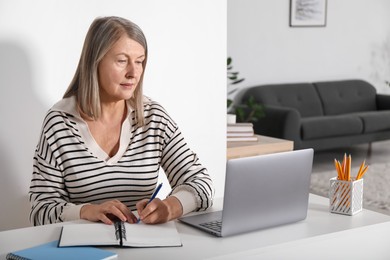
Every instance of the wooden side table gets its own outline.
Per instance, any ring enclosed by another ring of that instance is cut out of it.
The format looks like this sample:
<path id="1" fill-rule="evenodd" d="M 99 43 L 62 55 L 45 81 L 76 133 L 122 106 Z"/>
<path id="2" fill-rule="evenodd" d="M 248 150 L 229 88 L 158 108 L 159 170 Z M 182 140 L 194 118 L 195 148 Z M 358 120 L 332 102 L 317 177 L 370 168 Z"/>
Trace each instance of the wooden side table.
<path id="1" fill-rule="evenodd" d="M 246 157 L 265 154 L 289 151 L 293 150 L 293 141 L 281 139 L 265 136 L 259 135 L 255 135 L 258 137 L 258 141 L 246 142 L 227 142 L 227 159 L 231 159 L 235 158 Z"/>

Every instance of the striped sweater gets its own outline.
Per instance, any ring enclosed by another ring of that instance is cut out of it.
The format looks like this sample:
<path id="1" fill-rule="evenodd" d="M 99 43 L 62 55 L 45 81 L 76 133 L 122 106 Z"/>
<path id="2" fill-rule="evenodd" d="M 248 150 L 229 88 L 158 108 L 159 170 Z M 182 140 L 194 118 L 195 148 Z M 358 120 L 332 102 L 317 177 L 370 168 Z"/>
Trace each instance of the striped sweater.
<path id="1" fill-rule="evenodd" d="M 172 188 L 171 195 L 177 197 L 182 205 L 184 214 L 194 210 L 204 210 L 211 206 L 214 191 L 210 177 L 196 155 L 189 148 L 176 124 L 158 103 L 150 100 L 144 103 L 145 126 L 139 127 L 135 126 L 135 112 L 128 106 L 128 115 L 122 126 L 119 149 L 116 155 L 110 158 L 97 144 L 90 133 L 86 123 L 77 111 L 75 97 L 63 99 L 53 106 L 47 113 L 43 123 L 41 135 L 36 149 L 33 161 L 33 171 L 29 194 L 31 206 L 30 221 L 35 225 L 40 225 L 70 220 L 79 219 L 80 209 L 85 203 L 101 203 L 108 200 L 117 199 L 127 205 L 131 210 L 135 210 L 135 205 L 139 200 L 150 197 L 156 186 L 161 165 Z"/>

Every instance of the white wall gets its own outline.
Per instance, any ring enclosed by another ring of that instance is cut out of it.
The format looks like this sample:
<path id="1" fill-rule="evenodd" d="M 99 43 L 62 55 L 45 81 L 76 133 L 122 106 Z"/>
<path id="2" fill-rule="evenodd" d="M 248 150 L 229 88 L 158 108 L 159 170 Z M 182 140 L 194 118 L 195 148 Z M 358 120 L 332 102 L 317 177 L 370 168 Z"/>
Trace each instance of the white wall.
<path id="1" fill-rule="evenodd" d="M 215 1 L 201 0 L 150 0 L 146 1 L 126 0 L 69 0 L 65 1 L 45 0 L 0 0 L 0 179 L 0 230 L 29 226 L 28 215 L 29 207 L 27 195 L 32 169 L 32 159 L 44 114 L 51 105 L 61 98 L 75 71 L 86 32 L 93 19 L 98 16 L 113 15 L 125 17 L 140 25 L 147 37 L 150 50 L 144 85 L 146 95 L 150 96 L 162 104 L 179 125 L 192 149 L 197 152 L 202 162 L 208 169 L 216 184 L 217 196 L 222 196 L 226 155 L 225 133 L 226 93 L 226 2 L 222 0 Z"/>
<path id="2" fill-rule="evenodd" d="M 390 81 L 390 0 L 328 0 L 327 17 L 326 27 L 308 28 L 295 28 L 289 27 L 289 0 L 228 0 L 228 56 L 233 57 L 234 68 L 246 79 L 240 86 L 244 87 L 269 83 L 306 82 L 355 78 L 365 79 L 375 85 L 379 93 L 390 93 L 390 87 L 385 84 L 385 80 Z"/>

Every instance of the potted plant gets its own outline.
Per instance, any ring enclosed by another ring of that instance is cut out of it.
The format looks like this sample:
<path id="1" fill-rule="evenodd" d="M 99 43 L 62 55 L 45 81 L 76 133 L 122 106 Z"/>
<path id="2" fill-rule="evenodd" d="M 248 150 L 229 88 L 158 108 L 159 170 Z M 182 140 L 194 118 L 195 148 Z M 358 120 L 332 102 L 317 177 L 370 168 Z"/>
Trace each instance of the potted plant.
<path id="1" fill-rule="evenodd" d="M 256 122 L 260 118 L 264 116 L 264 109 L 262 105 L 256 102 L 253 96 L 250 96 L 246 103 L 238 105 L 234 104 L 233 100 L 228 98 L 227 102 L 228 122 L 238 121 L 241 122 Z M 246 79 L 239 77 L 239 72 L 233 70 L 232 62 L 232 58 L 228 56 L 227 61 L 227 78 L 228 82 L 227 87 L 227 94 L 228 96 L 236 92 L 239 88 L 237 85 Z M 233 120 L 229 118 L 237 118 Z"/>

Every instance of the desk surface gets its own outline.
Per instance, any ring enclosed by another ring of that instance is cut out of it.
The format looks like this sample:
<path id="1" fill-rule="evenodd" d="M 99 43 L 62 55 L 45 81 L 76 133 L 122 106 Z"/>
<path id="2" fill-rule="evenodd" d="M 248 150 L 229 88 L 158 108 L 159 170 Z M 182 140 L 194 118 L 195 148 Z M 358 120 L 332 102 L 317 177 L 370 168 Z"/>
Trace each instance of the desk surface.
<path id="1" fill-rule="evenodd" d="M 175 223 L 182 239 L 183 247 L 177 248 L 150 248 L 146 249 L 116 248 L 106 248 L 119 254 L 119 259 L 168 259 L 192 259 L 225 258 L 239 256 L 246 258 L 256 258 L 263 255 L 268 256 L 273 251 L 273 255 L 291 251 L 297 255 L 301 253 L 305 243 L 312 243 L 318 247 L 322 246 L 323 250 L 332 250 L 327 245 L 333 245 L 335 237 L 347 242 L 352 237 L 361 237 L 367 233 L 380 238 L 383 234 L 390 238 L 390 216 L 366 210 L 353 216 L 348 216 L 329 213 L 328 208 L 328 199 L 310 194 L 308 215 L 306 219 L 296 223 L 224 238 L 218 238 L 179 222 Z M 58 239 L 62 225 L 70 222 L 11 230 L 0 232 L 0 258 L 3 259 L 8 252 L 33 246 Z M 217 199 L 212 210 L 219 210 L 222 205 L 222 199 Z M 318 251 L 309 250 L 304 253 L 311 254 L 318 257 Z M 355 241 L 353 245 L 358 247 L 360 241 Z M 349 256 L 355 255 L 353 249 Z M 383 229 L 375 224 L 383 225 Z M 387 245 L 382 248 L 387 249 Z"/>
<path id="2" fill-rule="evenodd" d="M 390 242 L 390 221 L 381 223 L 327 234 L 274 245 L 258 248 L 251 250 L 213 257 L 210 259 L 219 260 L 257 259 L 314 259 L 318 260 L 341 259 L 381 259 L 386 260 L 390 259 L 389 240 Z"/>

